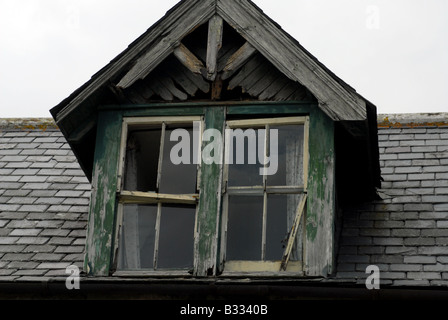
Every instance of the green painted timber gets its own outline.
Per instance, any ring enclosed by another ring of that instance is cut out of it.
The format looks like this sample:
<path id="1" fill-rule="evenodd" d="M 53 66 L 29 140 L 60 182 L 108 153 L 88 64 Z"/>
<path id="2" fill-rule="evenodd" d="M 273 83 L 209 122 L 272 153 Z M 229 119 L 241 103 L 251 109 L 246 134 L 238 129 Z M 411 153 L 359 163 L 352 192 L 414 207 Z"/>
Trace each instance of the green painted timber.
<path id="1" fill-rule="evenodd" d="M 197 237 L 195 243 L 195 270 L 194 274 L 198 277 L 216 275 L 218 254 L 218 240 L 219 236 L 218 229 L 220 217 L 221 201 L 222 164 L 213 162 L 209 164 L 205 164 L 202 160 L 199 188 L 200 195 L 198 207 L 197 228 Z M 223 136 L 225 120 L 225 107 L 207 108 L 205 114 L 205 129 L 217 129 L 222 137 Z M 214 141 L 204 141 L 202 150 L 207 145 Z M 223 153 L 223 145 L 221 149 Z"/>
<path id="2" fill-rule="evenodd" d="M 123 117 L 179 116 L 194 115 L 204 116 L 205 129 L 213 128 L 222 133 L 227 115 L 232 117 L 265 116 L 310 115 L 309 144 L 309 167 L 307 211 L 305 219 L 306 236 L 304 261 L 306 274 L 310 276 L 327 276 L 332 270 L 334 263 L 335 166 L 334 122 L 319 109 L 315 103 L 255 103 L 223 103 L 209 104 L 201 103 L 146 105 L 131 106 L 127 105 L 105 106 L 100 108 L 93 177 L 93 191 L 89 219 L 87 249 L 85 268 L 91 276 L 108 276 L 111 269 L 111 261 L 113 256 L 116 203 L 116 192 L 120 141 Z M 218 253 L 220 236 L 219 231 L 221 204 L 222 164 L 202 164 L 200 180 L 200 195 L 198 207 L 195 246 L 195 263 L 194 274 L 199 277 L 215 275 L 220 262 Z M 209 143 L 205 141 L 203 147 Z"/>
<path id="3" fill-rule="evenodd" d="M 311 276 L 327 276 L 332 270 L 334 255 L 334 225 L 335 203 L 335 157 L 334 134 L 334 122 L 326 115 L 322 111 L 315 109 L 310 114 L 309 143 L 308 200 L 307 204 L 306 227 L 305 260 L 307 274 Z"/>
<path id="4" fill-rule="evenodd" d="M 92 192 L 87 233 L 86 254 L 84 267 L 88 274 L 94 276 L 109 276 L 112 254 L 116 206 L 116 191 L 118 176 L 119 150 L 121 138 L 122 124 L 122 119 L 121 114 L 117 112 L 108 111 L 99 113 L 92 184 Z"/>

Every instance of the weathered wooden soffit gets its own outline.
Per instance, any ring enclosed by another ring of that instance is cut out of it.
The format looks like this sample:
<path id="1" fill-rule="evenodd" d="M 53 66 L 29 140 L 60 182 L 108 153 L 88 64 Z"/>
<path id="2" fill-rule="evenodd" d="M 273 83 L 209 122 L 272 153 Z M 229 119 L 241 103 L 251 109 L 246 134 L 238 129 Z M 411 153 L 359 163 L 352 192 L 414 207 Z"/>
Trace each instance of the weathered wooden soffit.
<path id="1" fill-rule="evenodd" d="M 139 105 L 157 102 L 232 101 L 312 101 L 334 121 L 357 124 L 346 126 L 353 135 L 365 136 L 369 134 L 368 130 L 369 124 L 376 126 L 376 109 L 353 89 L 331 72 L 249 0 L 185 0 L 180 2 L 159 21 L 133 43 L 122 53 L 96 74 L 88 82 L 50 111 L 70 144 L 86 174 L 90 179 L 96 128 L 98 107 L 106 104 Z M 374 119 L 368 114 L 374 114 Z"/>

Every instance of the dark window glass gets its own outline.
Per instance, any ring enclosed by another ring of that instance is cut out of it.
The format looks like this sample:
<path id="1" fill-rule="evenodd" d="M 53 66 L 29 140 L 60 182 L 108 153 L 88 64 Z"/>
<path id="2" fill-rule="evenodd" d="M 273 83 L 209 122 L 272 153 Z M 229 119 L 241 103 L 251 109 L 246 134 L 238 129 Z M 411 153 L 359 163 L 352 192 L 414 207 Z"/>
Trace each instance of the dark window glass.
<path id="1" fill-rule="evenodd" d="M 262 237 L 262 233 L 263 197 L 231 196 L 229 198 L 228 231 L 227 252 L 227 260 L 249 260 L 256 261 L 261 259 Z"/>

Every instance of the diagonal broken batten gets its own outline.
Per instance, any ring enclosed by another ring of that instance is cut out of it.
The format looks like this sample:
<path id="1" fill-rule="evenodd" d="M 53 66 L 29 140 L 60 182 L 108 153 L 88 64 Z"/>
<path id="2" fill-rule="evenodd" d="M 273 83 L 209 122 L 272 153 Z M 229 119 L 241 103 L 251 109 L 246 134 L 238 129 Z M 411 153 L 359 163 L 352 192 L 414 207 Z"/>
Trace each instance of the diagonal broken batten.
<path id="1" fill-rule="evenodd" d="M 282 259 L 280 271 L 286 271 L 294 244 L 296 238 L 300 223 L 302 217 L 304 212 L 307 199 L 307 195 L 305 192 L 301 201 L 298 206 L 296 215 L 293 226 L 292 227 L 290 232 L 289 233 L 287 246 L 285 250 L 285 252 Z"/>

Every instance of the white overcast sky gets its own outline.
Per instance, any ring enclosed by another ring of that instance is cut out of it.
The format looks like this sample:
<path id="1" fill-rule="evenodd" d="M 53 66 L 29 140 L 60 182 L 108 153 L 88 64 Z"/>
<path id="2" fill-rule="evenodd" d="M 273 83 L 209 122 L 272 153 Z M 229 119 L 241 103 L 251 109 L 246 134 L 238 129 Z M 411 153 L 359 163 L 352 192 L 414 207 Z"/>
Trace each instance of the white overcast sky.
<path id="1" fill-rule="evenodd" d="M 448 0 L 253 0 L 259 7 L 330 69 L 378 107 L 380 113 L 448 112 Z M 117 55 L 176 4 L 178 0 L 0 0 L 0 117 L 50 117 L 49 110 L 73 92 Z"/>

